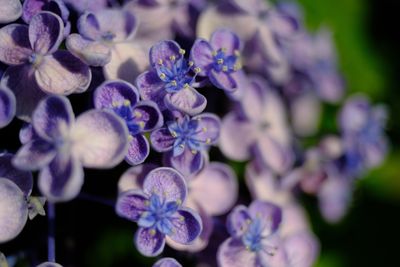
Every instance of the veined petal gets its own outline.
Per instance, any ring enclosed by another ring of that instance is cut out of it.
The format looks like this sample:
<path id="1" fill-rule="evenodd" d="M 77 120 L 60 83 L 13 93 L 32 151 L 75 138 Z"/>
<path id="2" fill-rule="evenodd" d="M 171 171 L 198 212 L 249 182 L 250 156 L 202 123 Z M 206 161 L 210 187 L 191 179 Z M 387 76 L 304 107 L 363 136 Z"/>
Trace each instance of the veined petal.
<path id="1" fill-rule="evenodd" d="M 247 229 L 248 223 L 252 219 L 246 207 L 242 205 L 237 205 L 228 216 L 227 219 L 227 229 L 231 236 L 236 237 L 241 237 Z"/>
<path id="2" fill-rule="evenodd" d="M 154 150 L 158 152 L 163 152 L 170 151 L 173 147 L 175 140 L 175 139 L 171 134 L 168 128 L 164 127 L 163 128 L 157 129 L 152 132 L 150 136 L 151 143 Z"/>
<path id="3" fill-rule="evenodd" d="M 196 138 L 200 140 L 208 145 L 213 145 L 217 143 L 220 134 L 221 122 L 220 118 L 214 114 L 210 113 L 203 113 L 194 117 L 193 118 L 193 119 L 198 121 L 197 129 L 200 133 L 196 134 Z"/>
<path id="4" fill-rule="evenodd" d="M 56 151 L 54 146 L 46 141 L 39 139 L 35 139 L 22 146 L 14 157 L 12 161 L 13 165 L 19 169 L 28 171 L 37 170 L 41 169 L 50 163 L 56 155 Z"/>
<path id="5" fill-rule="evenodd" d="M 241 50 L 241 46 L 239 37 L 233 32 L 231 30 L 225 29 L 221 29 L 217 30 L 212 34 L 210 39 L 210 43 L 213 49 L 217 51 L 221 49 L 226 50 L 227 55 L 231 54 L 234 54 L 235 51 L 239 51 Z"/>
<path id="6" fill-rule="evenodd" d="M 130 40 L 135 34 L 137 27 L 137 21 L 135 16 L 130 12 L 126 10 L 118 9 L 103 9 L 103 10 L 96 12 L 95 15 L 99 25 L 99 29 L 100 29 L 102 33 L 109 32 L 115 35 L 111 42 L 121 42 Z"/>
<path id="7" fill-rule="evenodd" d="M 137 120 L 144 123 L 144 125 L 142 129 L 142 131 L 151 131 L 162 126 L 164 121 L 163 120 L 163 116 L 155 102 L 151 101 L 148 101 L 144 100 L 137 104 L 134 108 L 134 113 L 136 113 Z"/>
<path id="8" fill-rule="evenodd" d="M 14 94 L 8 89 L 4 88 L 0 88 L 0 128 L 4 127 L 10 123 L 15 115 L 16 111 L 16 100 Z"/>
<path id="9" fill-rule="evenodd" d="M 177 92 L 172 94 L 167 94 L 165 98 L 164 98 L 166 106 L 172 110 L 176 109 L 177 110 L 185 113 L 191 115 L 195 115 L 202 112 L 205 108 L 207 104 L 207 100 L 204 96 L 199 93 L 194 89 L 190 87 L 186 87 L 188 88 L 184 88 Z"/>
<path id="10" fill-rule="evenodd" d="M 118 189 L 120 193 L 123 192 L 134 189 L 139 189 L 141 190 L 145 178 L 150 171 L 158 167 L 157 165 L 148 163 L 147 163 L 129 168 L 121 177 L 118 182 Z"/>
<path id="11" fill-rule="evenodd" d="M 219 248 L 217 253 L 217 257 L 218 263 L 220 267 L 235 267 L 252 266 L 256 266 L 256 253 L 247 250 L 240 239 L 229 238 L 221 244 Z"/>
<path id="12" fill-rule="evenodd" d="M 115 208 L 118 215 L 132 221 L 138 221 L 143 212 L 147 210 L 147 203 L 148 199 L 146 195 L 144 195 L 140 189 L 134 189 L 126 191 L 119 195 Z"/>
<path id="13" fill-rule="evenodd" d="M 282 221 L 282 212 L 281 208 L 269 202 L 257 200 L 254 200 L 249 207 L 249 213 L 252 218 L 260 218 L 263 223 L 267 225 L 265 231 L 269 232 L 269 234 L 274 233 L 279 227 Z"/>
<path id="14" fill-rule="evenodd" d="M 11 22 L 16 20 L 21 16 L 22 12 L 22 6 L 19 0 L 0 0 L 0 23 L 3 24 Z"/>
<path id="15" fill-rule="evenodd" d="M 194 211 L 188 208 L 184 208 L 177 211 L 176 215 L 177 217 L 173 219 L 172 223 L 174 227 L 171 234 L 168 236 L 174 241 L 183 244 L 188 244 L 194 241 L 200 234 L 202 230 L 202 222 L 200 216 Z"/>
<path id="16" fill-rule="evenodd" d="M 91 66 L 103 66 L 107 64 L 111 59 L 111 51 L 109 47 L 100 42 L 96 41 L 89 40 L 84 38 L 78 34 L 72 34 L 67 37 L 66 44 L 67 49 L 75 56 L 77 57 L 87 64 Z"/>
<path id="17" fill-rule="evenodd" d="M 170 166 L 177 170 L 188 180 L 192 179 L 198 172 L 202 170 L 205 165 L 208 161 L 207 152 L 197 151 L 190 151 L 190 149 L 185 148 L 182 154 L 177 156 L 173 156 L 173 152 L 171 151 L 164 154 L 164 163 L 166 166 Z"/>
<path id="18" fill-rule="evenodd" d="M 124 102 L 128 100 L 131 107 L 134 107 L 139 100 L 139 94 L 136 88 L 131 84 L 122 80 L 113 80 L 111 81 L 106 81 L 99 86 L 96 90 L 94 94 L 94 104 L 96 108 L 100 109 L 109 108 L 113 108 L 113 104 L 116 103 L 120 105 L 124 105 Z"/>
<path id="19" fill-rule="evenodd" d="M 136 233 L 134 239 L 136 247 L 141 254 L 148 257 L 153 257 L 159 255 L 163 251 L 165 244 L 165 235 L 160 232 L 153 229 L 151 229 L 139 228 Z"/>
<path id="20" fill-rule="evenodd" d="M 204 76 L 212 68 L 213 58 L 213 49 L 210 44 L 209 42 L 204 39 L 197 39 L 193 45 L 191 51 L 190 57 L 196 67 L 198 67 L 202 70 L 199 74 Z"/>
<path id="21" fill-rule="evenodd" d="M 9 65 L 19 65 L 27 62 L 28 58 L 32 53 L 32 50 L 30 46 L 28 35 L 28 27 L 25 25 L 15 24 L 11 24 L 5 26 L 0 29 L 0 61 L 1 61 Z M 0 8 L 4 8 L 1 4 Z"/>
<path id="22" fill-rule="evenodd" d="M 31 194 L 33 185 L 33 180 L 31 172 L 26 171 L 22 171 L 18 169 L 15 168 L 12 163 L 12 159 L 14 155 L 9 153 L 3 153 L 5 154 L 0 154 L 0 177 L 3 178 L 10 180 L 16 184 L 21 190 L 23 192 L 25 196 L 29 196 Z"/>
<path id="23" fill-rule="evenodd" d="M 183 56 L 180 53 L 180 49 L 181 49 L 178 43 L 172 40 L 169 40 L 165 41 L 161 41 L 152 46 L 150 50 L 150 63 L 153 68 L 156 68 L 161 65 L 159 63 L 167 64 L 168 65 L 171 61 L 171 57 L 175 57 L 175 60 L 177 60 Z"/>
<path id="24" fill-rule="evenodd" d="M 139 90 L 140 95 L 143 100 L 150 100 L 154 101 L 158 105 L 160 109 L 165 109 L 164 99 L 166 92 L 164 89 L 164 83 L 160 79 L 155 71 L 147 71 L 137 76 L 136 83 Z"/>
<path id="25" fill-rule="evenodd" d="M 129 145 L 127 155 L 125 156 L 125 160 L 131 165 L 137 165 L 143 163 L 148 156 L 150 151 L 150 147 L 149 143 L 147 139 L 144 135 L 140 134 L 136 134 L 138 135 L 132 136 L 130 138 Z"/>
<path id="26" fill-rule="evenodd" d="M 237 90 L 237 83 L 230 74 L 222 71 L 218 72 L 213 69 L 212 69 L 209 74 L 209 78 L 212 83 L 217 87 L 230 93 L 231 93 Z"/>

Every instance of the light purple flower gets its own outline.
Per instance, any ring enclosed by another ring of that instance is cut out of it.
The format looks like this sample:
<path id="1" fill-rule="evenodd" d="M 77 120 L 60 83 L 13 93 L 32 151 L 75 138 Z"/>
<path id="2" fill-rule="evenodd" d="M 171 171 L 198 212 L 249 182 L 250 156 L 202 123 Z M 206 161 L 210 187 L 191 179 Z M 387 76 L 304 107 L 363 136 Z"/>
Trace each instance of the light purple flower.
<path id="1" fill-rule="evenodd" d="M 69 94 L 82 92 L 86 90 L 91 80 L 91 72 L 88 66 L 86 65 L 67 51 L 57 50 L 63 38 L 63 24 L 61 18 L 50 12 L 41 12 L 32 18 L 29 26 L 17 24 L 10 24 L 0 29 L 0 61 L 12 66 L 10 66 L 5 72 L 1 80 L 1 87 L 8 88 L 15 94 L 17 101 L 17 116 L 28 118 L 39 101 L 45 96 L 45 93 L 54 94 L 61 94 L 65 95 Z"/>
<path id="2" fill-rule="evenodd" d="M 195 174 L 202 169 L 206 161 L 208 160 L 206 154 L 209 147 L 217 142 L 220 130 L 220 120 L 216 115 L 209 113 L 204 113 L 191 118 L 187 115 L 174 121 L 167 122 L 166 126 L 152 132 L 150 137 L 152 146 L 157 152 L 168 152 L 165 154 L 166 164 L 173 167 L 182 173 L 187 178 Z"/>
<path id="3" fill-rule="evenodd" d="M 0 0 L 0 24 L 3 24 L 11 22 L 16 20 L 21 16 L 22 12 L 22 6 L 20 1 L 18 0 Z"/>
<path id="4" fill-rule="evenodd" d="M 150 151 L 149 144 L 144 134 L 145 133 L 153 130 L 163 125 L 163 118 L 161 113 L 155 103 L 151 101 L 139 101 L 139 94 L 136 88 L 132 85 L 126 82 L 119 80 L 105 82 L 97 88 L 94 94 L 94 103 L 96 108 L 111 110 L 124 120 L 127 126 L 129 133 L 129 148 L 125 159 L 129 164 L 134 165 L 142 163 L 148 156 Z"/>
<path id="5" fill-rule="evenodd" d="M 15 115 L 16 111 L 16 102 L 14 94 L 8 89 L 0 87 L 0 128 L 2 128 L 8 125 L 11 121 Z"/>
<path id="6" fill-rule="evenodd" d="M 58 96 L 50 96 L 40 102 L 32 115 L 32 125 L 37 137 L 24 144 L 19 150 L 13 160 L 13 164 L 20 169 L 27 170 L 40 170 L 38 183 L 41 191 L 50 201 L 66 201 L 75 197 L 80 191 L 84 178 L 83 167 L 96 168 L 111 168 L 118 164 L 126 154 L 128 137 L 126 124 L 116 115 L 108 111 L 90 110 L 83 113 L 75 119 L 70 102 L 66 97 Z"/>
<path id="7" fill-rule="evenodd" d="M 182 267 L 182 265 L 174 259 L 172 258 L 163 258 L 159 260 L 152 266 L 155 267 Z"/>
<path id="8" fill-rule="evenodd" d="M 166 41 L 162 41 L 154 45 L 150 50 L 150 62 L 152 69 L 142 74 L 137 78 L 136 83 L 142 98 L 146 100 L 152 100 L 156 102 L 162 110 L 166 108 L 176 110 L 191 115 L 195 115 L 201 112 L 205 109 L 207 101 L 205 97 L 197 92 L 193 87 L 196 75 L 200 70 L 193 67 L 193 62 L 187 61 L 184 57 L 185 52 L 175 41 L 170 40 Z"/>
<path id="9" fill-rule="evenodd" d="M 108 0 L 64 0 L 65 3 L 72 6 L 77 11 L 82 13 L 86 11 L 91 12 L 93 12 L 101 10 L 106 8 Z"/>
<path id="10" fill-rule="evenodd" d="M 288 170 L 291 166 L 293 157 L 291 147 L 291 137 L 286 118 L 286 111 L 282 101 L 278 94 L 272 88 L 268 88 L 265 80 L 254 77 L 250 79 L 250 83 L 241 102 L 241 110 L 236 110 L 230 113 L 223 119 L 221 129 L 221 136 L 219 146 L 224 154 L 228 157 L 233 159 L 242 161 L 247 160 L 255 153 L 260 159 L 274 171 L 278 173 L 282 173 Z"/>
<path id="11" fill-rule="evenodd" d="M 164 167 L 165 168 L 157 168 L 148 173 L 143 183 L 143 190 L 134 189 L 122 193 L 118 198 L 116 206 L 116 211 L 118 215 L 132 221 L 137 222 L 139 228 L 135 235 L 135 244 L 140 253 L 146 256 L 157 256 L 163 251 L 165 243 L 165 237 L 167 236 L 177 243 L 185 244 L 189 244 L 195 240 L 200 234 L 202 230 L 202 222 L 198 214 L 192 210 L 181 206 L 185 201 L 187 194 L 187 190 L 186 183 L 182 175 L 173 169 Z"/>

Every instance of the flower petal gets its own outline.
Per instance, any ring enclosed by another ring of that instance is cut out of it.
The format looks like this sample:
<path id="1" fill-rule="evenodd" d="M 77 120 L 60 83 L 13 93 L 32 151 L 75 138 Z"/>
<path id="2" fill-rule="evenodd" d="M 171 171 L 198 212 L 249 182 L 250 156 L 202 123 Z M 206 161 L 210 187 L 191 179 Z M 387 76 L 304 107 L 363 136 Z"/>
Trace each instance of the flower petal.
<path id="1" fill-rule="evenodd" d="M 103 9 L 95 14 L 97 20 L 101 31 L 103 33 L 109 32 L 115 35 L 112 41 L 117 42 L 127 41 L 132 38 L 135 34 L 137 27 L 137 21 L 135 16 L 130 12 L 125 10 L 119 9 Z"/>
<path id="2" fill-rule="evenodd" d="M 45 56 L 35 73 L 36 80 L 40 88 L 46 92 L 52 94 L 60 94 L 67 95 L 73 93 L 79 93 L 85 91 L 89 86 L 91 79 L 91 70 L 87 65 L 67 51 L 62 51 L 60 50 L 51 55 Z"/>
<path id="3" fill-rule="evenodd" d="M 252 218 L 262 218 L 262 220 L 268 227 L 267 232 L 269 229 L 270 233 L 271 233 L 275 232 L 279 227 L 282 221 L 282 212 L 281 208 L 280 208 L 274 204 L 264 201 L 257 200 L 253 201 L 249 207 L 249 213 Z"/>
<path id="4" fill-rule="evenodd" d="M 217 73 L 213 68 L 209 74 L 209 78 L 213 85 L 220 89 L 224 90 L 230 93 L 235 92 L 238 87 L 237 88 L 237 83 L 230 74 L 222 71 Z"/>
<path id="5" fill-rule="evenodd" d="M 1 61 L 9 65 L 17 65 L 25 63 L 28 59 L 28 57 L 32 54 L 32 50 L 29 43 L 28 32 L 28 27 L 24 25 L 14 24 L 5 26 L 0 29 L 0 61 Z"/>
<path id="6" fill-rule="evenodd" d="M 143 194 L 141 190 L 137 189 L 132 189 L 134 190 L 129 190 L 122 193 L 118 198 L 115 209 L 116 209 L 116 213 L 120 216 L 132 221 L 137 221 L 140 217 L 143 212 L 147 209 L 146 201 L 149 199 Z"/>
<path id="7" fill-rule="evenodd" d="M 178 243 L 184 244 L 188 244 L 194 241 L 200 234 L 202 230 L 202 222 L 200 216 L 194 211 L 188 208 L 184 208 L 177 211 L 177 216 L 179 216 L 172 221 L 174 227 L 172 233 L 169 237 L 174 241 Z"/>
<path id="8" fill-rule="evenodd" d="M 31 46 L 35 52 L 42 55 L 54 53 L 58 48 L 63 39 L 63 34 L 64 28 L 62 19 L 57 15 L 51 12 L 44 11 L 39 13 L 32 18 L 29 25 L 29 39 Z"/>
<path id="9" fill-rule="evenodd" d="M 66 44 L 67 49 L 75 56 L 81 59 L 82 61 L 91 66 L 103 66 L 107 64 L 111 59 L 111 51 L 109 47 L 100 42 L 88 40 L 84 38 L 78 34 L 72 34 L 67 37 Z"/>
<path id="10" fill-rule="evenodd" d="M 16 100 L 14 94 L 8 89 L 4 88 L 0 88 L 0 128 L 4 127 L 10 123 L 15 115 L 16 111 Z"/>
<path id="11" fill-rule="evenodd" d="M 24 145 L 19 149 L 17 153 L 14 157 L 12 161 L 13 165 L 19 169 L 28 171 L 41 169 L 45 166 L 50 163 L 53 158 L 55 157 L 56 153 L 55 147 L 51 144 L 41 139 L 35 139 Z"/>
<path id="12" fill-rule="evenodd" d="M 28 216 L 28 204 L 25 199 L 25 195 L 17 185 L 8 179 L 0 178 L 0 200 L 1 198 L 0 207 L 0 243 L 6 242 L 16 237 L 22 230 L 26 223 Z"/>
<path id="13" fill-rule="evenodd" d="M 5 154 L 0 154 L 0 177 L 3 178 L 10 180 L 16 184 L 22 191 L 25 195 L 26 197 L 30 195 L 32 191 L 33 185 L 33 180 L 31 172 L 23 171 L 20 170 L 15 168 L 12 164 L 12 162 L 13 154 L 7 153 L 3 153 Z"/>
<path id="14" fill-rule="evenodd" d="M 67 154 L 61 154 L 59 153 L 48 166 L 41 170 L 39 174 L 38 186 L 44 196 L 51 202 L 69 201 L 78 195 L 84 182 L 84 175 L 83 168 L 78 159 L 71 157 Z"/>
<path id="15" fill-rule="evenodd" d="M 316 259 L 319 251 L 318 243 L 314 237 L 309 233 L 307 232 L 299 232 L 289 236 L 284 239 L 284 244 L 283 244 L 287 259 L 289 263 L 289 266 L 303 267 L 307 267 L 312 266 Z"/>
<path id="16" fill-rule="evenodd" d="M 51 141 L 56 139 L 67 134 L 70 127 L 74 119 L 74 114 L 72 110 L 72 107 L 69 101 L 66 97 L 58 96 L 50 96 L 45 99 L 39 103 L 32 116 L 32 124 L 36 133 L 42 138 L 48 141 Z"/>
<path id="17" fill-rule="evenodd" d="M 203 76 L 211 70 L 214 59 L 212 54 L 213 50 L 213 49 L 208 41 L 207 41 L 203 39 L 197 39 L 193 45 L 191 50 L 190 59 L 194 62 L 194 66 L 198 67 L 202 70 L 199 74 Z"/>
<path id="18" fill-rule="evenodd" d="M 190 87 L 182 89 L 176 93 L 171 94 L 167 94 L 164 99 L 167 107 L 172 110 L 176 109 L 177 110 L 193 116 L 197 114 L 202 112 L 205 108 L 207 104 L 207 100 L 204 96 L 199 93 L 194 89 Z"/>
<path id="19" fill-rule="evenodd" d="M 227 229 L 231 236 L 234 237 L 241 237 L 244 233 L 247 228 L 248 222 L 251 218 L 247 208 L 243 205 L 237 205 L 228 216 L 227 219 Z"/>
<path id="20" fill-rule="evenodd" d="M 140 118 L 137 119 L 137 120 L 144 123 L 144 125 L 142 129 L 144 131 L 151 131 L 162 126 L 163 124 L 163 116 L 155 102 L 151 101 L 142 101 L 136 105 L 134 109 L 134 113 L 137 113 L 141 115 L 135 115 Z"/>
<path id="21" fill-rule="evenodd" d="M 134 189 L 142 189 L 143 183 L 145 178 L 150 171 L 158 167 L 157 166 L 157 165 L 149 163 L 145 163 L 140 165 L 129 168 L 121 177 L 118 182 L 118 189 L 120 193 L 123 192 Z"/>
<path id="22" fill-rule="evenodd" d="M 206 152 L 196 152 L 198 151 L 193 152 L 188 149 L 184 149 L 183 153 L 177 156 L 173 156 L 173 152 L 171 151 L 164 154 L 164 162 L 166 166 L 170 166 L 179 171 L 186 179 L 190 179 L 194 177 L 200 170 L 202 170 L 208 160 Z"/>
<path id="23" fill-rule="evenodd" d="M 130 101 L 131 107 L 134 107 L 139 100 L 139 94 L 136 88 L 131 84 L 127 82 L 120 80 L 114 80 L 112 81 L 106 81 L 99 86 L 96 90 L 94 94 L 94 104 L 96 108 L 101 109 L 108 108 L 112 109 L 115 102 L 119 104 L 123 104 L 126 100 Z"/>
<path id="24" fill-rule="evenodd" d="M 136 247 L 139 252 L 143 255 L 149 257 L 153 257 L 158 255 L 161 254 L 164 248 L 165 244 L 165 236 L 161 232 L 157 231 L 153 234 L 153 229 L 149 229 L 139 228 L 135 235 L 135 239 L 134 237 Z"/>
<path id="25" fill-rule="evenodd" d="M 209 215 L 221 215 L 229 211 L 238 198 L 238 187 L 237 178 L 235 174 L 229 166 L 225 164 L 217 162 L 212 162 L 201 171 L 190 183 L 190 195 Z"/>
<path id="26" fill-rule="evenodd" d="M 168 128 L 164 127 L 163 128 L 157 129 L 152 132 L 150 136 L 151 143 L 154 150 L 158 152 L 163 152 L 170 151 L 173 147 L 175 140 L 175 139 L 171 134 Z"/>
<path id="27" fill-rule="evenodd" d="M 89 110 L 78 117 L 71 131 L 71 138 L 75 141 L 75 145 L 72 149 L 73 153 L 78 157 L 79 157 L 84 167 L 95 168 L 110 168 L 120 163 L 126 154 L 128 145 L 128 133 L 125 123 L 116 115 L 107 111 L 93 110 Z"/>
<path id="28" fill-rule="evenodd" d="M 196 137 L 197 138 L 207 144 L 210 145 L 216 144 L 218 140 L 220 134 L 221 122 L 220 118 L 214 114 L 210 113 L 203 113 L 199 115 L 192 118 L 194 120 L 198 120 L 197 129 L 197 130 L 201 132 L 197 134 Z"/>
<path id="29" fill-rule="evenodd" d="M 3 24 L 11 22 L 16 20 L 21 16 L 22 12 L 22 6 L 19 0 L 1 0 L 0 3 L 0 23 Z"/>
<path id="30" fill-rule="evenodd" d="M 150 195 L 154 193 L 163 198 L 166 202 L 175 201 L 180 201 L 182 204 L 186 198 L 187 192 L 187 186 L 185 181 L 182 175 L 175 170 L 171 168 L 165 167 L 161 167 L 153 170 L 147 175 L 143 184 L 143 190 L 146 194 Z"/>
<path id="31" fill-rule="evenodd" d="M 125 156 L 125 160 L 131 165 L 137 165 L 143 163 L 148 156 L 150 151 L 150 147 L 147 138 L 141 134 L 138 134 L 134 136 L 131 136 L 132 139 L 130 140 L 127 155 Z"/>
<path id="32" fill-rule="evenodd" d="M 235 50 L 240 52 L 241 48 L 241 45 L 239 37 L 234 33 L 231 31 L 227 29 L 219 29 L 213 33 L 210 39 L 210 41 L 212 48 L 216 51 L 220 50 L 221 49 L 225 50 L 228 55 L 230 55 L 234 54 Z"/>
<path id="33" fill-rule="evenodd" d="M 260 121 L 260 115 L 264 110 L 264 106 L 266 102 L 266 91 L 265 87 L 267 86 L 267 82 L 259 77 L 251 77 L 249 84 L 244 93 L 243 98 L 241 102 L 241 106 L 247 118 L 252 121 Z"/>
<path id="34" fill-rule="evenodd" d="M 170 57 L 175 57 L 176 60 L 182 57 L 180 53 L 180 49 L 181 49 L 178 43 L 172 40 L 167 40 L 165 41 L 161 41 L 157 43 L 151 47 L 149 55 L 150 55 L 150 63 L 153 68 L 156 68 L 161 65 L 158 63 L 162 62 L 164 65 L 168 66 L 171 61 Z"/>
<path id="35" fill-rule="evenodd" d="M 172 258 L 163 258 L 159 260 L 151 267 L 182 267 L 182 265 L 174 259 Z"/>
<path id="36" fill-rule="evenodd" d="M 155 71 L 147 71 L 137 76 L 136 83 L 138 87 L 140 95 L 143 100 L 150 100 L 154 101 L 158 105 L 160 109 L 165 109 L 164 99 L 166 92 L 164 89 L 164 83 L 160 79 Z"/>
<path id="37" fill-rule="evenodd" d="M 220 267 L 235 267 L 252 266 L 256 266 L 256 254 L 246 249 L 242 243 L 240 239 L 229 238 L 221 244 L 219 248 L 217 253 L 217 257 L 218 263 Z"/>

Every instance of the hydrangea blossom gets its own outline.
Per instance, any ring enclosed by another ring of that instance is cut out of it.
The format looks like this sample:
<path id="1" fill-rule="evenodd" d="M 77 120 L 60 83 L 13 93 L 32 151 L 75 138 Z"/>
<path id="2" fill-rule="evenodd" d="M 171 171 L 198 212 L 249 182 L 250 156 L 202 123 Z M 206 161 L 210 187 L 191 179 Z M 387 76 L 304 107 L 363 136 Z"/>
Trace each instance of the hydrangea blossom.
<path id="1" fill-rule="evenodd" d="M 0 87 L 0 128 L 2 128 L 6 126 L 10 123 L 14 116 L 16 111 L 16 102 L 14 94 L 8 89 Z"/>
<path id="2" fill-rule="evenodd" d="M 164 167 L 155 169 L 148 173 L 143 183 L 143 191 L 136 189 L 130 190 L 123 193 L 119 196 L 116 206 L 117 215 L 138 223 L 139 228 L 135 235 L 135 244 L 140 253 L 147 256 L 157 256 L 163 251 L 165 243 L 165 237 L 167 236 L 176 242 L 184 244 L 188 244 L 194 241 L 200 234 L 202 230 L 202 223 L 199 215 L 192 210 L 181 206 L 185 201 L 187 194 L 187 190 L 186 183 L 182 175 L 173 169 Z"/>
<path id="3" fill-rule="evenodd" d="M 182 265 L 174 259 L 172 258 L 163 258 L 159 260 L 152 266 L 155 267 L 182 267 Z"/>
<path id="4" fill-rule="evenodd" d="M 29 117 L 39 100 L 47 93 L 63 95 L 85 91 L 89 85 L 91 78 L 91 71 L 84 63 L 67 51 L 57 50 L 63 38 L 63 31 L 64 27 L 61 18 L 50 12 L 40 12 L 31 19 L 29 26 L 18 24 L 10 24 L 0 29 L 0 61 L 12 66 L 7 69 L 2 78 L 0 83 L 3 88 L 8 88 L 15 93 L 17 101 L 17 116 Z"/>
<path id="5" fill-rule="evenodd" d="M 127 126 L 129 133 L 129 147 L 128 152 L 125 158 L 128 163 L 135 165 L 142 163 L 147 157 L 150 151 L 149 144 L 146 138 L 143 134 L 160 127 L 163 123 L 163 117 L 156 104 L 151 101 L 139 101 L 139 94 L 136 88 L 132 85 L 126 82 L 118 80 L 106 81 L 96 89 L 94 96 L 94 103 L 96 108 L 111 110 L 123 119 Z"/>
<path id="6" fill-rule="evenodd" d="M 141 97 L 146 100 L 153 100 L 163 109 L 167 108 L 185 113 L 191 115 L 196 115 L 204 110 L 207 102 L 205 97 L 197 92 L 193 87 L 196 75 L 201 70 L 193 67 L 193 62 L 188 61 L 184 58 L 185 50 L 181 49 L 178 43 L 173 40 L 159 42 L 150 48 L 150 62 L 152 69 L 141 74 L 136 81 Z"/>
<path id="7" fill-rule="evenodd" d="M 28 142 L 23 145 L 17 153 L 13 160 L 13 164 L 21 170 L 40 170 L 38 183 L 41 191 L 50 201 L 64 201 L 72 199 L 78 194 L 83 183 L 83 167 L 100 168 L 111 168 L 118 164 L 126 154 L 127 148 L 127 127 L 119 117 L 108 111 L 90 110 L 82 114 L 75 120 L 71 105 L 67 98 L 59 96 L 50 96 L 41 101 L 32 116 L 32 124 L 36 135 Z"/>

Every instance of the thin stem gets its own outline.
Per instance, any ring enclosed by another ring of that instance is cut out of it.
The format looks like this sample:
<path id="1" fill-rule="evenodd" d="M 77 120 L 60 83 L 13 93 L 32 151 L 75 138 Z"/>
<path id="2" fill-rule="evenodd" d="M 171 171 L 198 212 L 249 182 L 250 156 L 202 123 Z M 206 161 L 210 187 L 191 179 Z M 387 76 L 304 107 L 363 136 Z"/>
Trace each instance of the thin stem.
<path id="1" fill-rule="evenodd" d="M 48 220 L 48 261 L 51 262 L 55 262 L 55 215 L 56 217 L 55 210 L 55 204 L 49 202 L 47 206 Z"/>

